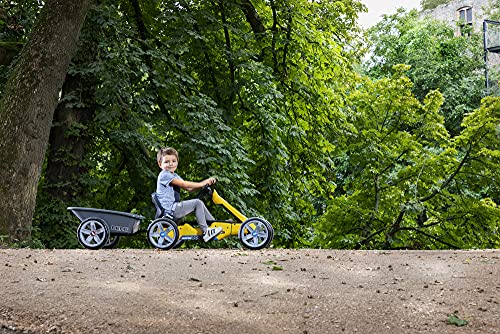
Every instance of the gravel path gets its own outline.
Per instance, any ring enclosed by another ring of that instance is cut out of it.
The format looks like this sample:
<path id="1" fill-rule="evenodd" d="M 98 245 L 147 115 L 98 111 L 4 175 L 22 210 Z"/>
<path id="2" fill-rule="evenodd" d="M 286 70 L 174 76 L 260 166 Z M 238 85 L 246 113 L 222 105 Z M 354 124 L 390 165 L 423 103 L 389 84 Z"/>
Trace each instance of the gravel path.
<path id="1" fill-rule="evenodd" d="M 0 250 L 0 327 L 9 326 L 34 333 L 132 333 L 136 334 L 175 333 L 250 333 L 469 333 L 500 333 L 500 250 L 470 251 L 347 251 L 325 250 L 288 250 L 268 249 L 261 251 L 229 250 L 181 250 L 160 252 L 153 250 Z"/>
<path id="2" fill-rule="evenodd" d="M 8 328 L 4 328 L 0 327 L 0 334 L 26 334 L 28 333 L 23 331 L 10 329 Z"/>

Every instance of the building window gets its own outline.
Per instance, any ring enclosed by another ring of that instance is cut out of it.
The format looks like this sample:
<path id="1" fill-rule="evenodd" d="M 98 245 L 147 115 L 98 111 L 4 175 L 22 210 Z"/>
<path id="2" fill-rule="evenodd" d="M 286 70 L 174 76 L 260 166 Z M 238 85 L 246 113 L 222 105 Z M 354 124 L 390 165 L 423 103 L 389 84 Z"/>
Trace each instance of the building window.
<path id="1" fill-rule="evenodd" d="M 472 29 L 473 24 L 472 15 L 472 7 L 468 6 L 469 7 L 463 7 L 457 10 L 459 17 L 459 24 L 461 35 L 470 35 L 470 33 Z"/>

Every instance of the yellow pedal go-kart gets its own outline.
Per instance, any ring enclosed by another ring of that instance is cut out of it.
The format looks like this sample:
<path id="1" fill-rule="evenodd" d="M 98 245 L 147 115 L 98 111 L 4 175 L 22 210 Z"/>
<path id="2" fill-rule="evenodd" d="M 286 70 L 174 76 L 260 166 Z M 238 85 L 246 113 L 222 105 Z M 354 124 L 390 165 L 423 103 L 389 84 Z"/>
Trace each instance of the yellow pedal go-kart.
<path id="1" fill-rule="evenodd" d="M 274 231 L 272 225 L 264 219 L 256 217 L 248 218 L 241 213 L 220 196 L 215 189 L 212 190 L 209 186 L 205 186 L 200 192 L 198 198 L 208 195 L 216 205 L 221 205 L 235 217 L 236 221 L 230 220 L 220 220 L 206 221 L 210 228 L 221 227 L 223 231 L 213 239 L 217 241 L 232 236 L 238 236 L 240 243 L 246 248 L 253 250 L 258 250 L 268 247 L 272 241 L 274 236 Z M 198 227 L 193 227 L 192 223 L 188 222 L 182 223 L 173 219 L 173 217 L 165 213 L 155 193 L 151 194 L 156 210 L 155 220 L 150 223 L 147 230 L 147 239 L 152 246 L 159 249 L 166 250 L 180 247 L 186 240 L 202 240 L 202 230 Z"/>

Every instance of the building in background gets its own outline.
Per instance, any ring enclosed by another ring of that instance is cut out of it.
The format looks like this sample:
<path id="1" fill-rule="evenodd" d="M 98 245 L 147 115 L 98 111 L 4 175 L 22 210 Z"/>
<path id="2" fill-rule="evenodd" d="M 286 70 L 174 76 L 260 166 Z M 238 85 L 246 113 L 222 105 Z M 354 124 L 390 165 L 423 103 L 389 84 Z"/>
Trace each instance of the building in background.
<path id="1" fill-rule="evenodd" d="M 483 21 L 488 18 L 486 12 L 487 7 L 489 4 L 489 0 L 459 0 L 457 1 L 452 1 L 447 4 L 441 5 L 431 10 L 425 10 L 421 12 L 421 16 L 430 16 L 436 19 L 448 22 L 457 29 L 456 31 L 457 35 L 463 34 L 471 29 L 476 32 L 481 32 L 483 28 Z"/>
<path id="2" fill-rule="evenodd" d="M 420 13 L 421 17 L 428 16 L 443 21 L 447 22 L 451 25 L 456 28 L 456 36 L 469 34 L 472 31 L 478 33 L 483 33 L 483 22 L 490 19 L 488 16 L 490 4 L 490 0 L 456 0 L 429 10 L 425 10 Z M 492 70 L 498 73 L 498 68 L 500 65 L 500 25 L 496 25 L 488 24 L 488 43 L 489 51 L 485 53 L 486 77 L 486 81 L 489 82 L 488 70 Z M 487 83 L 488 89 L 491 84 L 498 85 L 498 81 L 493 79 L 496 83 Z M 498 44 L 498 47 L 491 47 L 491 43 Z M 498 75 L 493 76 L 498 77 Z"/>

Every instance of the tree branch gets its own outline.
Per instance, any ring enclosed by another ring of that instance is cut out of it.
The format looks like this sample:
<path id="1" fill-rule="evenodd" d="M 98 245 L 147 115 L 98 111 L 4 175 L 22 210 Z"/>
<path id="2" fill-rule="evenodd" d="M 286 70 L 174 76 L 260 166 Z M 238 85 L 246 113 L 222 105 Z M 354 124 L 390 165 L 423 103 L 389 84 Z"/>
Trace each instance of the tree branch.
<path id="1" fill-rule="evenodd" d="M 235 66 L 233 60 L 232 52 L 231 41 L 228 29 L 227 28 L 228 23 L 227 22 L 223 0 L 219 0 L 219 4 L 224 33 L 226 45 L 226 50 L 227 58 L 230 74 L 230 79 L 232 84 L 236 83 L 235 82 Z M 234 93 L 231 94 L 234 95 Z"/>
<path id="2" fill-rule="evenodd" d="M 434 240 L 438 242 L 448 246 L 455 249 L 459 249 L 460 247 L 457 246 L 440 239 L 439 238 L 429 234 L 416 228 L 402 228 L 399 230 L 405 230 L 414 231 Z"/>
<path id="3" fill-rule="evenodd" d="M 210 56 L 208 52 L 208 48 L 205 42 L 201 40 L 201 44 L 206 63 L 209 68 L 210 77 L 214 86 L 214 89 L 217 100 L 219 102 L 222 100 L 219 93 L 219 86 L 215 74 L 217 72 L 213 67 L 212 62 Z M 193 20 L 193 26 L 196 31 L 201 37 L 202 33 L 188 3 L 184 0 L 182 2 L 182 6 L 184 6 L 189 14 L 190 14 Z"/>
<path id="4" fill-rule="evenodd" d="M 424 202 L 430 200 L 447 187 L 455 177 L 461 169 L 464 166 L 468 159 L 472 150 L 472 144 L 470 143 L 467 151 L 461 162 L 459 164 L 455 170 L 438 190 L 434 190 L 431 194 L 423 198 L 419 199 L 419 202 Z"/>
<path id="5" fill-rule="evenodd" d="M 376 175 L 375 178 L 375 202 L 374 209 L 370 216 L 370 218 L 367 225 L 364 229 L 363 231 L 363 235 L 366 235 L 371 227 L 376 215 L 378 212 L 380 201 L 380 175 Z"/>
<path id="6" fill-rule="evenodd" d="M 386 230 L 386 227 L 384 227 L 374 232 L 363 240 L 356 243 L 355 249 L 360 249 L 362 245 L 366 245 L 372 238 L 378 235 Z"/>
<path id="7" fill-rule="evenodd" d="M 292 16 L 290 12 L 291 11 L 288 12 L 287 23 L 286 38 L 284 47 L 283 51 L 282 64 L 282 77 L 286 77 L 287 68 L 286 64 L 287 58 L 288 48 L 290 43 L 292 27 Z"/>
<path id="8" fill-rule="evenodd" d="M 262 22 L 262 21 L 255 8 L 250 0 L 241 0 L 240 4 L 245 15 L 247 21 L 250 25 L 253 31 L 257 38 L 257 39 L 261 39 L 263 34 L 266 32 L 266 29 Z"/>

